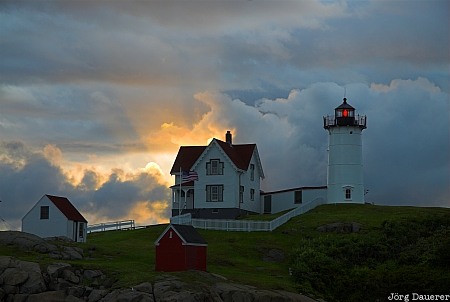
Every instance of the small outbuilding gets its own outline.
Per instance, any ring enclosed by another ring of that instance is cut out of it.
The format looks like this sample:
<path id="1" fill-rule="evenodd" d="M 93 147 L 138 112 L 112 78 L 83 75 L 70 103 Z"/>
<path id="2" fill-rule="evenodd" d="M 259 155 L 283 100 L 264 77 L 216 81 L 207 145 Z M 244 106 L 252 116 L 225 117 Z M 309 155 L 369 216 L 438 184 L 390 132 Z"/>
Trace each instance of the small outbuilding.
<path id="1" fill-rule="evenodd" d="M 44 195 L 31 209 L 22 219 L 22 231 L 42 237 L 55 237 L 64 236 L 76 242 L 86 242 L 87 232 L 87 221 L 75 207 L 66 197 L 62 197 L 49 195 Z"/>
<path id="2" fill-rule="evenodd" d="M 155 242 L 156 253 L 155 270 L 168 272 L 175 271 L 195 270 L 206 271 L 207 251 L 207 243 L 201 236 L 193 226 L 185 225 L 170 224 L 159 237 Z"/>

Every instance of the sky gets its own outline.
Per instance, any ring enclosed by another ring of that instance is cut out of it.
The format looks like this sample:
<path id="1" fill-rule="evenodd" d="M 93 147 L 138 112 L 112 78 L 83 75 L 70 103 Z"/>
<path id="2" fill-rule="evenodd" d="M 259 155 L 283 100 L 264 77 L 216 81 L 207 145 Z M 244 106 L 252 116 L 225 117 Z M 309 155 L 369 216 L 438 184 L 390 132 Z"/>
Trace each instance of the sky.
<path id="1" fill-rule="evenodd" d="M 0 229 L 19 229 L 21 219 L 44 194 L 67 196 L 91 223 L 135 218 L 137 225 L 166 222 L 169 216 L 171 195 L 168 187 L 174 183 L 170 171 L 180 145 L 206 145 L 213 137 L 224 140 L 226 131 L 231 129 L 234 143 L 256 143 L 265 173 L 262 189 L 268 191 L 304 186 L 326 185 L 328 133 L 323 128 L 323 116 L 331 114 L 345 96 L 358 113 L 367 115 L 367 128 L 363 133 L 364 179 L 367 190 L 366 201 L 384 205 L 450 207 L 449 93 L 450 87 L 449 38 L 450 2 L 433 0 L 391 1 L 320 1 L 316 0 L 184 1 L 11 1 L 1 0 L 0 5 L 0 201 Z"/>

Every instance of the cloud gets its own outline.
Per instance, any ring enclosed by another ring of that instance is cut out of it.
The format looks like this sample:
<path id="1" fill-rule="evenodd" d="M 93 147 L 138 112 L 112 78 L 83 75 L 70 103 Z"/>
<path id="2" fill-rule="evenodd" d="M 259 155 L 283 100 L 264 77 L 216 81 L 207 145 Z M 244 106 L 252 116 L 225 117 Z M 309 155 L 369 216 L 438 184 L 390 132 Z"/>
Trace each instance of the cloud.
<path id="1" fill-rule="evenodd" d="M 84 169 L 81 181 L 77 182 L 70 172 L 64 170 L 58 165 L 62 163 L 62 159 L 55 161 L 48 158 L 53 155 L 62 156 L 61 151 L 53 146 L 46 146 L 42 152 L 33 152 L 24 144 L 20 142 L 5 142 L 1 144 L 0 175 L 0 200 L 2 200 L 0 216 L 15 228 L 20 228 L 20 220 L 44 194 L 51 194 L 65 196 L 87 217 L 90 223 L 124 219 L 135 219 L 137 224 L 144 224 L 159 223 L 168 220 L 169 214 L 170 195 L 166 182 L 158 172 L 157 164 L 152 164 L 148 167 L 134 173 L 127 173 L 119 169 L 114 170 L 108 175 L 102 175 L 94 170 Z"/>
<path id="2" fill-rule="evenodd" d="M 368 129 L 363 132 L 363 147 L 365 183 L 370 192 L 366 199 L 379 204 L 437 206 L 449 206 L 449 116 L 448 94 L 440 90 L 435 84 L 424 78 L 413 80 L 393 80 L 389 85 L 356 83 L 346 86 L 348 100 L 356 109 L 358 114 L 366 114 L 368 118 Z M 293 90 L 286 98 L 270 99 L 261 99 L 253 106 L 223 94 L 207 92 L 197 94 L 196 99 L 210 106 L 210 111 L 202 118 L 186 136 L 196 134 L 200 137 L 215 136 L 222 139 L 226 129 L 232 129 L 235 135 L 234 143 L 257 143 L 263 166 L 267 178 L 264 182 L 264 190 L 276 190 L 299 186 L 326 185 L 326 167 L 327 133 L 322 127 L 322 116 L 333 113 L 333 109 L 343 102 L 337 97 L 343 94 L 345 88 L 333 83 L 317 83 L 305 89 Z"/>

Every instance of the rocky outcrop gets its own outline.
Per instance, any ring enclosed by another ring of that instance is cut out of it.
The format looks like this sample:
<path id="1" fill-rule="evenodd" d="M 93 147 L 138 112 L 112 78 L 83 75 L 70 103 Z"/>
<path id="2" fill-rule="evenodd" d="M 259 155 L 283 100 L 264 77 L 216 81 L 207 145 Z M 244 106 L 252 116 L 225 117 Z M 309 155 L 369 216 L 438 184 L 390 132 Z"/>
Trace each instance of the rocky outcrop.
<path id="1" fill-rule="evenodd" d="M 116 280 L 107 276 L 100 270 L 77 267 L 62 261 L 67 260 L 78 260 L 83 258 L 84 252 L 81 248 L 70 246 L 70 241 L 66 238 L 53 238 L 43 239 L 34 235 L 21 232 L 8 231 L 0 233 L 0 244 L 11 245 L 28 251 L 32 250 L 39 253 L 47 254 L 57 262 L 52 263 L 42 267 L 37 263 L 19 260 L 9 256 L 0 256 L 0 301 L 13 302 L 19 301 L 24 302 L 58 301 L 71 302 L 115 302 L 147 302 L 189 302 L 206 301 L 227 302 L 236 301 L 240 302 L 265 301 L 290 301 L 311 302 L 315 300 L 298 294 L 281 291 L 262 290 L 254 287 L 231 283 L 221 276 L 204 272 L 197 272 L 201 281 L 191 282 L 186 282 L 169 275 L 159 276 L 153 283 L 145 282 L 129 288 L 111 288 Z M 261 250 L 265 262 L 282 262 L 285 256 L 281 250 L 275 249 Z"/>
<path id="2" fill-rule="evenodd" d="M 0 234 L 0 244 L 9 245 L 13 245 L 25 250 L 33 250 L 40 253 L 48 253 L 55 252 L 58 250 L 57 246 L 49 243 L 45 240 L 35 235 L 23 232 L 15 231 L 2 231 Z"/>
<path id="3" fill-rule="evenodd" d="M 130 288 L 114 289 L 110 286 L 113 282 L 102 272 L 98 270 L 84 270 L 63 262 L 53 263 L 42 269 L 37 263 L 22 261 L 9 256 L 0 256 L 0 301 L 21 301 L 25 302 L 42 301 L 56 301 L 75 302 L 79 301 L 98 302 L 133 302 L 137 301 L 146 302 L 189 302 L 206 301 L 227 302 L 238 301 L 242 302 L 263 301 L 287 301 L 312 302 L 315 301 L 303 295 L 281 291 L 262 290 L 251 286 L 229 283 L 222 277 L 204 272 L 198 272 L 206 282 L 195 282 L 189 283 L 169 275 L 160 276 L 153 284 L 148 282 L 139 284 Z"/>
<path id="4" fill-rule="evenodd" d="M 83 258 L 83 251 L 81 248 L 69 246 L 61 245 L 60 244 L 56 245 L 49 242 L 50 241 L 58 241 L 64 243 L 68 243 L 72 241 L 67 238 L 58 237 L 48 238 L 44 239 L 33 234 L 16 231 L 2 231 L 0 234 L 0 244 L 7 245 L 12 245 L 24 250 L 30 251 L 30 249 L 39 253 L 47 254 L 52 258 L 66 260 L 78 260 Z"/>
<path id="5" fill-rule="evenodd" d="M 353 233 L 358 232 L 361 230 L 362 226 L 361 224 L 356 222 L 347 223 L 339 222 L 335 222 L 337 223 L 333 223 L 324 225 L 318 227 L 317 230 L 321 232 L 326 232 L 345 233 Z"/>

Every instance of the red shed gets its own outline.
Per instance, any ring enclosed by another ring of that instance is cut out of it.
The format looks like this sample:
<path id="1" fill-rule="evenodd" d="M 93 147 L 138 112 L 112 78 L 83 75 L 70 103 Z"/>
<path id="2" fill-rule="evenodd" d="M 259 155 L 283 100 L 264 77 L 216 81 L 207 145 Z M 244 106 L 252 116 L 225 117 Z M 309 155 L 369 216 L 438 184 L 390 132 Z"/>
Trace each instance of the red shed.
<path id="1" fill-rule="evenodd" d="M 155 242 L 156 252 L 155 270 L 168 272 L 173 271 L 181 271 L 193 269 L 196 270 L 206 271 L 207 243 L 200 235 L 195 228 L 189 225 L 184 225 L 170 224 Z"/>

